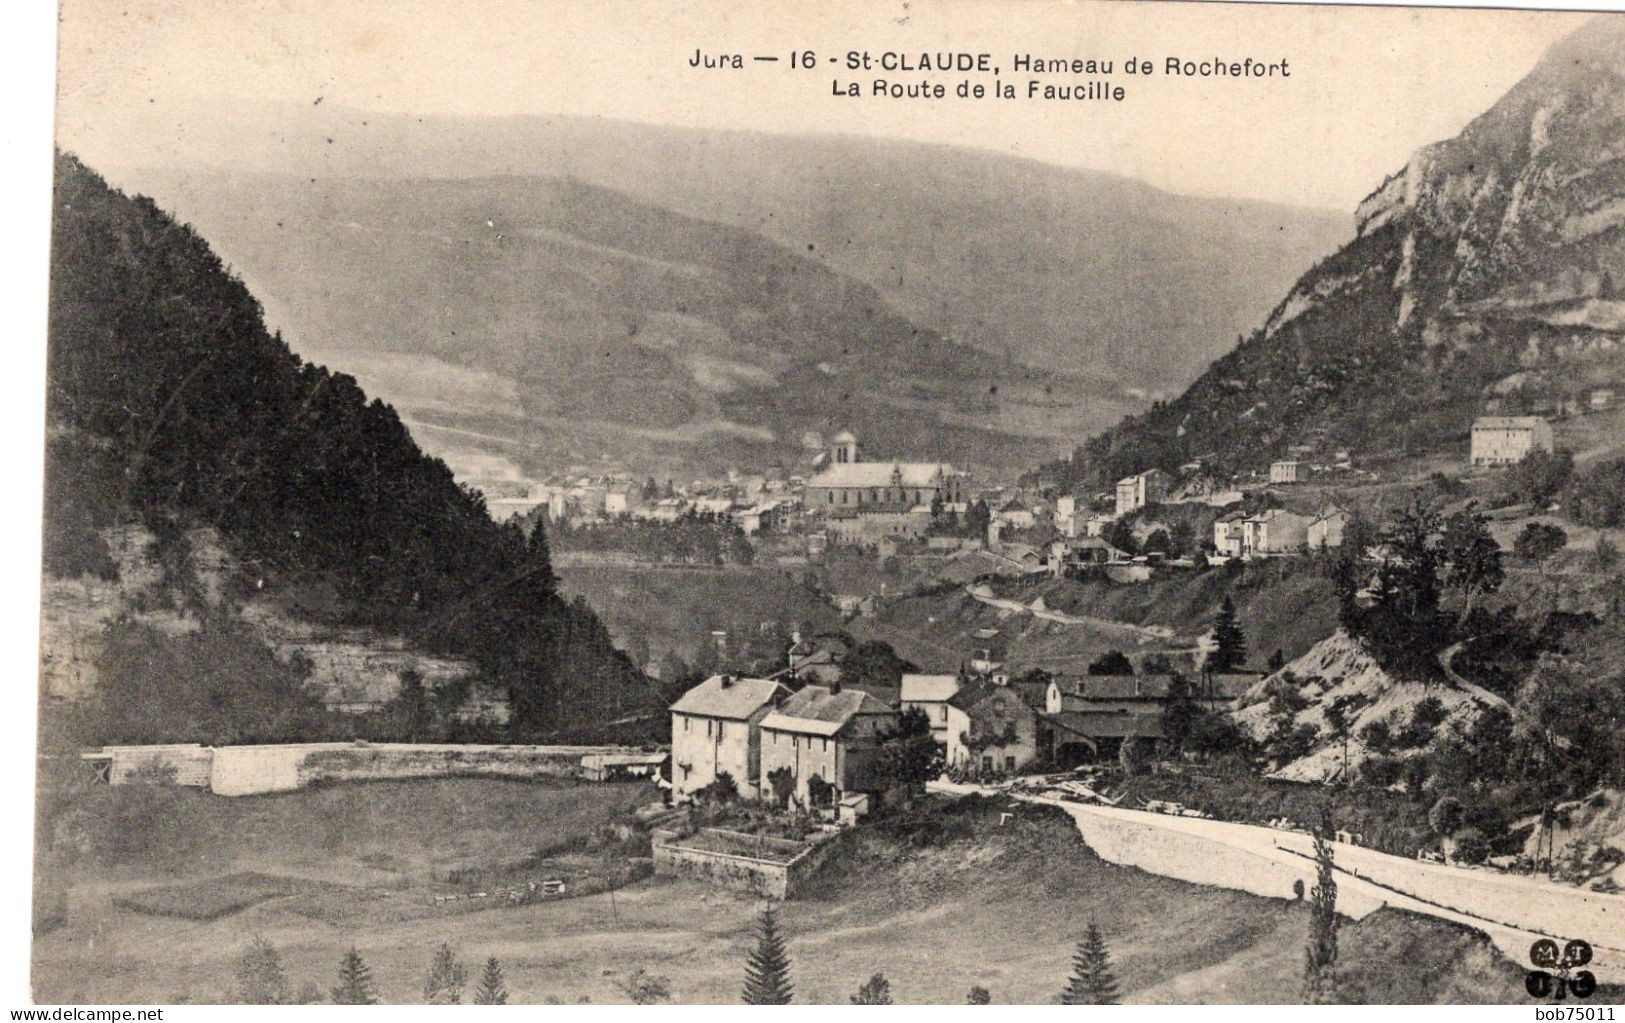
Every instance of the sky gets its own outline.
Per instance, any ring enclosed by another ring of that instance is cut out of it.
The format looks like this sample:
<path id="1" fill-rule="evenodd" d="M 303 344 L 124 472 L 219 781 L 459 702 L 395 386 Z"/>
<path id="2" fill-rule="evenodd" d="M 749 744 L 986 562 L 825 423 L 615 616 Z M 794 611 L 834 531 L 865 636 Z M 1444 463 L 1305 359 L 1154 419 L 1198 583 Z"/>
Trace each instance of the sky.
<path id="1" fill-rule="evenodd" d="M 1594 15 L 1487 10 L 1176 3 L 1165 0 L 907 0 L 788 3 L 463 0 L 327 0 L 63 0 L 59 32 L 58 135 L 66 146 L 95 133 L 99 144 L 118 146 L 122 116 L 136 105 L 207 99 L 222 114 L 245 99 L 323 102 L 377 112 L 493 116 L 523 114 L 597 116 L 665 125 L 805 133 L 852 133 L 985 148 L 1060 164 L 1125 174 L 1183 194 L 1247 197 L 1347 211 L 1423 144 L 1453 135 L 1523 76 L 1550 44 Z M 856 100 L 832 95 L 834 83 L 930 79 L 952 86 L 962 75 L 849 73 L 826 63 L 850 50 L 986 52 L 1021 89 L 1028 77 L 1009 68 L 1014 54 L 1109 60 L 1128 95 L 1122 103 Z M 1292 77 L 1243 80 L 1124 76 L 1123 61 L 1132 55 L 1163 65 L 1166 58 L 1287 61 Z M 748 55 L 745 70 L 691 68 L 695 50 Z M 809 49 L 820 59 L 812 70 L 790 68 L 788 54 Z M 748 60 L 756 54 L 780 55 L 776 65 Z"/>

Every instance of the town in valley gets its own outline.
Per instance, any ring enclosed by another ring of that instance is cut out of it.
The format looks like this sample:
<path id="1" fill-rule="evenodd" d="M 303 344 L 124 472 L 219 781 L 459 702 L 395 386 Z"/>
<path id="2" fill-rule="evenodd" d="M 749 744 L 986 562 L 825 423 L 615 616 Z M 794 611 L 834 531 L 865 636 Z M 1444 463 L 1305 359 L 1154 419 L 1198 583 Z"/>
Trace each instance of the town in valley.
<path id="1" fill-rule="evenodd" d="M 181 95 L 119 113 L 69 46 L 53 205 L 32 965 L 40 1003 L 1516 1003 L 1618 998 L 1625 981 L 1625 183 L 1614 148 L 1625 107 L 1625 18 L 1552 16 L 1533 67 L 1339 211 L 1177 194 L 1132 179 L 951 144 L 575 117 L 385 114 L 322 99 L 244 104 L 240 123 Z M 858 71 L 988 72 L 991 54 L 929 47 L 815 59 Z M 1160 76 L 1289 77 L 1285 58 L 1170 62 Z M 1018 53 L 1022 74 L 1111 74 L 1112 61 Z M 732 44 L 666 62 L 699 67 L 788 69 Z M 90 4 L 68 3 L 63 33 L 86 53 L 111 30 Z M 192 37 L 180 19 L 141 27 L 158 67 Z M 1059 98 L 1122 98 L 1122 86 L 1034 82 Z"/>

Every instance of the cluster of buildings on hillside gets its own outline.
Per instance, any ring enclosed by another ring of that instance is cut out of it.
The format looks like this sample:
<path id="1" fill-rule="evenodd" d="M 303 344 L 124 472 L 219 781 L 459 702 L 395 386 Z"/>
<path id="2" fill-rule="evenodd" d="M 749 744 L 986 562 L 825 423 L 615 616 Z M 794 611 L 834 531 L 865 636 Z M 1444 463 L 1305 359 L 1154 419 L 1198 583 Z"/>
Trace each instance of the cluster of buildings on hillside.
<path id="1" fill-rule="evenodd" d="M 1181 467 L 1178 476 L 1156 467 L 1120 479 L 1110 491 L 1088 498 L 1013 487 L 975 486 L 971 474 L 949 462 L 867 458 L 855 433 L 842 431 L 826 446 L 822 441 L 794 471 L 777 468 L 761 475 L 728 471 L 723 478 L 657 485 L 622 477 L 580 478 L 535 484 L 525 494 L 489 500 L 496 517 L 543 511 L 550 521 L 588 524 L 630 519 L 673 522 L 692 517 L 732 521 L 747 535 L 777 539 L 781 559 L 818 558 L 833 546 L 853 546 L 885 558 L 905 550 L 949 560 L 948 576 L 1103 574 L 1121 583 L 1149 579 L 1154 565 L 1193 566 L 1194 547 L 1205 548 L 1209 559 L 1274 557 L 1340 546 L 1350 512 L 1329 503 L 1316 507 L 1287 496 L 1300 484 L 1365 478 L 1345 450 L 1317 457 L 1315 448 L 1301 445 L 1240 479 L 1213 473 L 1203 459 Z M 1472 425 L 1469 461 L 1474 466 L 1508 465 L 1537 450 L 1553 450 L 1552 427 L 1539 416 L 1482 416 Z M 1191 550 L 1128 552 L 1151 534 L 1179 521 L 1195 522 L 1200 532 Z M 1144 508 L 1200 506 L 1217 512 L 1147 516 Z M 1124 541 L 1119 523 L 1132 516 L 1135 544 Z M 1612 402 L 1611 392 L 1599 392 L 1597 400 Z"/>
<path id="2" fill-rule="evenodd" d="M 726 773 L 742 798 L 789 802 L 805 808 L 870 805 L 887 787 L 879 761 L 881 746 L 897 727 L 901 711 L 922 712 L 950 770 L 980 778 L 1018 774 L 1040 764 L 1064 766 L 1116 754 L 1124 741 L 1160 741 L 1174 689 L 1174 676 L 1161 674 L 1060 678 L 1044 681 L 1011 681 L 998 662 L 988 662 L 989 672 L 902 675 L 900 689 L 883 695 L 835 681 L 804 684 L 789 672 L 771 679 L 715 675 L 687 691 L 672 707 L 672 787 L 676 801 L 693 800 Z M 1205 674 L 1195 684 L 1194 699 L 1199 706 L 1218 710 L 1259 679 L 1254 673 Z"/>
<path id="3" fill-rule="evenodd" d="M 621 519 L 673 522 L 692 516 L 725 519 L 737 523 L 747 534 L 792 526 L 799 518 L 801 477 L 778 474 L 729 474 L 725 478 L 656 485 L 651 479 L 642 483 L 623 477 L 583 477 L 569 480 L 532 483 L 520 494 L 487 498 L 487 507 L 498 522 L 543 513 L 549 522 L 576 525 L 593 525 Z"/>

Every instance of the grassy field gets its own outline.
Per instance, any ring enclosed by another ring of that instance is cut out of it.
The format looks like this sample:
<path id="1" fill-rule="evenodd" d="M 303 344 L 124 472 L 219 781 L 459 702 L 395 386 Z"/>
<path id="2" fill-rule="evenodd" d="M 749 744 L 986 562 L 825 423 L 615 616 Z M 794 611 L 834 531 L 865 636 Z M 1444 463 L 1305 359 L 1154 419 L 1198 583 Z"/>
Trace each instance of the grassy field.
<path id="1" fill-rule="evenodd" d="M 798 1001 L 841 1003 L 876 970 L 887 974 L 898 1002 L 961 1002 L 970 984 L 987 986 L 997 1002 L 1049 1002 L 1064 983 L 1073 943 L 1091 919 L 1105 931 L 1127 1001 L 1294 1001 L 1308 914 L 1304 906 L 1178 882 L 1102 862 L 1085 847 L 1070 822 L 1046 808 L 975 802 L 953 816 L 938 808 L 910 828 L 866 828 L 853 852 L 828 869 L 809 898 L 783 906 Z M 35 939 L 35 995 L 46 1002 L 212 1001 L 230 998 L 234 960 L 256 934 L 278 947 L 293 985 L 332 986 L 339 957 L 353 943 L 368 961 L 385 1002 L 418 1001 L 432 946 L 449 940 L 470 963 L 500 957 L 514 1002 L 625 1001 L 619 984 L 639 968 L 669 978 L 672 1001 L 735 1003 L 758 901 L 693 882 L 652 878 L 614 892 L 527 906 L 438 914 L 315 914 L 301 910 L 300 898 L 274 898 L 215 920 L 197 921 L 139 914 L 112 904 L 119 887 L 82 868 L 69 889 L 67 922 Z M 1520 1000 L 1520 973 L 1474 934 L 1423 918 L 1384 912 L 1345 927 L 1341 947 L 1348 987 L 1369 1001 Z M 319 810 L 349 809 L 364 822 L 327 859 L 362 867 L 387 833 L 410 861 L 426 865 L 469 856 L 474 846 L 443 818 L 449 804 L 434 798 L 393 800 L 387 828 L 360 805 L 388 789 L 369 785 L 255 801 L 289 806 L 269 816 L 310 821 Z M 531 800 L 464 792 L 483 808 L 530 809 L 480 830 L 508 852 L 550 842 L 559 830 L 609 820 L 636 791 L 599 787 L 536 789 Z M 220 861 L 242 859 L 251 843 L 211 828 L 201 841 L 218 845 Z M 276 846 L 313 872 L 321 857 L 303 841 L 285 833 Z M 354 896 L 386 905 L 403 881 L 355 885 Z M 172 882 L 227 872 L 222 862 L 162 873 Z"/>

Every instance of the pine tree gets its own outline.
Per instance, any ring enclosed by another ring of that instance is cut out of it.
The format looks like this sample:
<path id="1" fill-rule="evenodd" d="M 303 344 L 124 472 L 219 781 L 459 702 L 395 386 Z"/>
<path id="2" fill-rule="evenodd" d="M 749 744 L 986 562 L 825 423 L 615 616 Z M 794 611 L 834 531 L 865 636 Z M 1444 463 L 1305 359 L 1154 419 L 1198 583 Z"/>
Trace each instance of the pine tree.
<path id="1" fill-rule="evenodd" d="M 332 1003 L 350 1005 L 377 1004 L 377 996 L 368 967 L 353 945 L 341 961 L 338 983 L 330 992 Z"/>
<path id="2" fill-rule="evenodd" d="M 1229 672 L 1244 665 L 1246 654 L 1246 639 L 1237 621 L 1236 610 L 1228 594 L 1223 601 L 1214 622 L 1213 635 L 1215 647 L 1208 657 L 1207 664 L 1210 670 L 1217 672 Z"/>
<path id="3" fill-rule="evenodd" d="M 1306 949 L 1303 1000 L 1310 1004 L 1323 1004 L 1333 1001 L 1336 989 L 1335 966 L 1339 922 L 1336 911 L 1337 884 L 1335 878 L 1330 811 L 1324 811 L 1314 835 L 1314 849 L 1317 866 L 1317 881 L 1311 892 L 1310 932 Z"/>
<path id="4" fill-rule="evenodd" d="M 429 1005 L 460 1004 L 463 990 L 467 981 L 467 967 L 457 957 L 449 943 L 442 943 L 434 953 L 424 987 L 424 1002 Z"/>
<path id="5" fill-rule="evenodd" d="M 778 931 L 774 907 L 770 905 L 763 910 L 758 920 L 758 944 L 747 962 L 743 1000 L 744 1004 L 790 1004 L 793 987 L 790 978 L 790 965 L 785 943 Z"/>
<path id="6" fill-rule="evenodd" d="M 889 1005 L 894 1004 L 890 993 L 890 983 L 882 973 L 876 973 L 850 998 L 851 1003 L 857 1005 Z"/>
<path id="7" fill-rule="evenodd" d="M 287 1004 L 291 1001 L 288 981 L 282 967 L 278 951 L 262 936 L 256 936 L 239 958 L 236 972 L 238 1001 L 243 1004 Z"/>
<path id="8" fill-rule="evenodd" d="M 1118 1003 L 1117 984 L 1111 968 L 1108 950 L 1098 926 L 1091 922 L 1087 929 L 1084 940 L 1078 944 L 1073 962 L 1074 970 L 1067 987 L 1061 994 L 1061 1003 L 1070 1005 L 1087 1004 L 1105 1005 Z"/>
<path id="9" fill-rule="evenodd" d="M 971 1005 L 986 1005 L 991 1004 L 991 996 L 988 989 L 979 985 L 973 985 L 967 993 L 966 1004 Z"/>
<path id="10" fill-rule="evenodd" d="M 497 958 L 493 956 L 487 960 L 474 996 L 474 1005 L 507 1005 L 508 995 L 501 966 Z"/>

